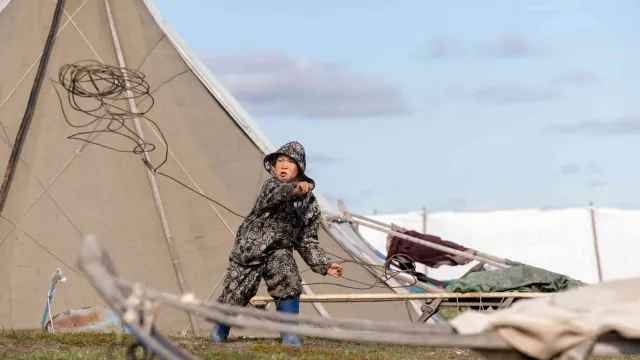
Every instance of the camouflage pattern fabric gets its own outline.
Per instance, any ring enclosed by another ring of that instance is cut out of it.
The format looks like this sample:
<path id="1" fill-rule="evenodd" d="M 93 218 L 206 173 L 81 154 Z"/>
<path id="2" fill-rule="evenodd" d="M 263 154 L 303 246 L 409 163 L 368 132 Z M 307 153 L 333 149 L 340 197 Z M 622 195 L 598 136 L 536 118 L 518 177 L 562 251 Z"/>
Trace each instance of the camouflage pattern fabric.
<path id="1" fill-rule="evenodd" d="M 529 292 L 543 292 L 543 293 L 564 291 L 578 287 L 578 283 L 565 276 L 542 269 L 525 265 L 520 265 L 509 268 L 487 271 L 483 271 L 471 273 L 460 279 L 452 280 L 446 288 L 447 292 L 467 293 L 468 292 L 501 292 L 506 291 Z"/>
<path id="2" fill-rule="evenodd" d="M 264 183 L 253 208 L 239 228 L 229 259 L 230 263 L 224 283 L 224 289 L 217 301 L 224 303 L 232 303 L 243 307 L 256 294 L 261 278 L 264 278 L 270 295 L 275 298 L 297 298 L 301 292 L 300 274 L 293 257 L 293 249 L 297 251 L 313 272 L 326 275 L 330 265 L 334 262 L 319 245 L 318 236 L 321 214 L 319 205 L 311 190 L 306 197 L 295 194 L 297 181 L 286 183 L 272 177 Z M 296 141 L 284 145 L 276 152 L 265 157 L 265 169 L 273 175 L 274 162 L 279 154 L 287 155 L 297 163 L 299 168 L 299 178 L 316 185 L 313 181 L 304 174 L 306 164 L 304 147 Z"/>
<path id="3" fill-rule="evenodd" d="M 233 262 L 230 262 L 227 275 L 223 283 L 224 289 L 217 302 L 233 305 L 245 306 L 249 303 L 250 299 L 256 295 L 261 279 L 264 278 L 266 283 L 269 295 L 275 299 L 292 299 L 299 298 L 301 291 L 301 278 L 292 251 L 288 249 L 282 249 L 276 251 L 270 256 L 265 264 L 254 266 L 243 266 Z"/>

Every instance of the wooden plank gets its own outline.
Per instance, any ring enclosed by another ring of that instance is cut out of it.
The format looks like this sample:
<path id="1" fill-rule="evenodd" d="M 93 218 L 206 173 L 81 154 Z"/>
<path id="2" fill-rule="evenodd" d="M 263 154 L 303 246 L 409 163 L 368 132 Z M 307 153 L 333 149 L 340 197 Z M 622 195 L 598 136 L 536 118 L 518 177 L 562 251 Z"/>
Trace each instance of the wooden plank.
<path id="1" fill-rule="evenodd" d="M 494 293 L 410 293 L 402 294 L 398 293 L 386 294 L 327 294 L 301 295 L 300 302 L 369 302 L 392 301 L 419 300 L 444 299 L 496 299 L 513 297 L 514 298 L 535 298 L 549 295 L 553 293 L 529 293 L 507 292 L 498 292 Z M 274 302 L 270 296 L 257 296 L 251 299 L 251 304 L 257 301 L 270 302 Z"/>

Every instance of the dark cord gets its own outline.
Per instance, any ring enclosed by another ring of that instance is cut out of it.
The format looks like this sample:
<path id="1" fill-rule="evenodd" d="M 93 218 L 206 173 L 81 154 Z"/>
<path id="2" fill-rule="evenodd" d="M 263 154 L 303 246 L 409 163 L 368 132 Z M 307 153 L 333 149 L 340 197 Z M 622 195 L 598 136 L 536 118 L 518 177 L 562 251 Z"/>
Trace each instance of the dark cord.
<path id="1" fill-rule="evenodd" d="M 66 90 L 69 103 L 71 108 L 88 116 L 90 120 L 80 123 L 74 123 L 70 121 L 64 109 L 62 98 L 58 89 L 54 86 L 57 95 L 61 106 L 63 116 L 68 125 L 74 128 L 81 129 L 93 127 L 68 136 L 69 139 L 82 141 L 120 152 L 127 152 L 144 155 L 143 162 L 153 173 L 170 179 L 196 194 L 220 206 L 231 213 L 241 218 L 245 217 L 169 175 L 158 170 L 168 161 L 169 149 L 169 144 L 158 124 L 146 116 L 155 103 L 150 87 L 143 73 L 135 69 L 121 68 L 90 60 L 86 60 L 62 66 L 59 71 L 57 83 Z M 164 145 L 163 160 L 157 165 L 151 164 L 145 155 L 158 149 L 156 145 L 141 138 L 129 122 L 137 118 L 144 119 L 154 127 Z M 130 148 L 118 148 L 101 143 L 96 140 L 99 134 L 108 134 L 128 139 L 132 143 Z M 138 112 L 133 112 L 127 103 L 128 99 L 135 99 Z"/>

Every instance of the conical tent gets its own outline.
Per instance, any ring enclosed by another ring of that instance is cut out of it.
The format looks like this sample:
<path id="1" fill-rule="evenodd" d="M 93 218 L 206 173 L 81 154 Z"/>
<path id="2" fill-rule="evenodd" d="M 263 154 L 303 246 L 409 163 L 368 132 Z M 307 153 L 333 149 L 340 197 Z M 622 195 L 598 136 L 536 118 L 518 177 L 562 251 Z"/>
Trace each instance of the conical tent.
<path id="1" fill-rule="evenodd" d="M 59 267 L 67 273 L 68 281 L 57 288 L 52 307 L 53 312 L 103 304 L 102 300 L 74 266 L 82 234 L 95 232 L 122 276 L 173 293 L 192 292 L 201 298 L 215 299 L 221 290 L 220 280 L 225 272 L 236 229 L 243 220 L 230 211 L 247 214 L 263 181 L 269 176 L 262 166 L 263 156 L 274 149 L 247 115 L 170 28 L 150 0 L 67 0 L 64 4 L 32 118 L 17 161 L 0 220 L 0 326 L 4 328 L 39 328 L 51 274 Z M 0 165 L 7 167 L 26 110 L 59 0 L 0 0 Z M 131 111 L 151 109 L 135 124 L 136 119 L 126 119 L 130 139 L 105 130 L 110 119 L 96 119 L 72 107 L 95 108 L 90 99 L 70 98 L 59 73 L 67 65 L 90 62 L 138 70 L 149 85 L 154 100 L 138 98 L 134 100 L 107 100 L 108 106 Z M 407 307 L 401 302 L 347 304 L 302 304 L 302 314 L 384 320 L 408 320 Z M 341 284 L 363 289 L 368 286 L 346 280 L 316 275 L 297 256 L 308 293 L 394 292 L 383 284 L 368 290 L 356 290 L 334 285 Z M 324 228 L 319 235 L 321 245 L 331 253 L 350 259 L 359 249 L 340 232 L 329 234 Z M 168 143 L 168 160 L 159 170 L 197 191 L 191 191 L 170 178 L 151 172 L 135 151 L 137 135 L 157 148 L 148 154 L 153 168 L 161 163 Z M 171 333 L 191 329 L 190 318 L 183 313 L 162 310 L 158 318 L 160 329 Z M 345 264 L 345 276 L 368 285 L 377 282 L 373 272 L 355 261 Z M 195 192 L 202 193 L 227 207 L 209 201 Z M 181 271 L 184 290 L 180 286 L 176 269 Z M 320 198 L 323 210 L 331 212 L 324 199 Z M 264 285 L 258 294 L 267 295 Z M 171 242 L 176 250 L 172 256 Z"/>

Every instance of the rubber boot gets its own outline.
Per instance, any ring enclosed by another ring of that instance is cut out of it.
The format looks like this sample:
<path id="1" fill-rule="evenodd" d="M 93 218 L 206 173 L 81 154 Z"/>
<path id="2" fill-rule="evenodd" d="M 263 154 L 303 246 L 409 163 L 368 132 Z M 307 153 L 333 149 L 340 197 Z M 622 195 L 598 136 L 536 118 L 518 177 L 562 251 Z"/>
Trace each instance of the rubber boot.
<path id="1" fill-rule="evenodd" d="M 277 311 L 279 312 L 293 314 L 299 314 L 299 299 L 291 299 L 287 300 L 282 300 L 277 303 Z M 301 336 L 293 334 L 285 333 L 281 333 L 282 340 L 283 345 L 302 346 L 302 340 Z M 287 323 L 296 324 L 295 322 L 287 322 L 283 321 L 283 323 Z"/>
<path id="2" fill-rule="evenodd" d="M 214 324 L 210 332 L 210 337 L 211 341 L 216 343 L 227 342 L 228 336 L 230 331 L 230 327 L 225 325 L 219 324 Z"/>

